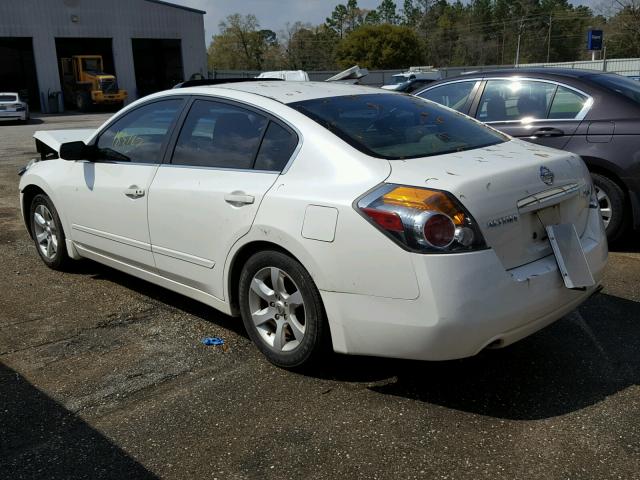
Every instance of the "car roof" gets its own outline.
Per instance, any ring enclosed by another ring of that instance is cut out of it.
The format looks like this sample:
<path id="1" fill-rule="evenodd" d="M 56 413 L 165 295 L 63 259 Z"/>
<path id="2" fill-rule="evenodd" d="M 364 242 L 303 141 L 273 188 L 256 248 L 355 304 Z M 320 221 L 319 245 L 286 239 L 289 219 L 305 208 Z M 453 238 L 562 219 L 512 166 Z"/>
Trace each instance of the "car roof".
<path id="1" fill-rule="evenodd" d="M 516 75 L 520 76 L 531 75 L 553 77 L 581 78 L 599 74 L 608 73 L 594 70 L 576 69 L 549 67 L 532 67 L 528 68 L 518 68 L 496 69 L 491 70 L 475 71 L 471 73 L 459 75 L 460 77 L 483 76 L 481 77 L 492 76 L 503 76 Z"/>
<path id="2" fill-rule="evenodd" d="M 392 92 L 379 90 L 379 89 L 366 86 L 329 82 L 263 81 L 251 81 L 207 86 L 189 87 L 182 90 L 194 94 L 211 95 L 223 90 L 230 90 L 248 93 L 266 97 L 285 104 L 328 97 L 369 94 L 392 94 Z"/>
<path id="3" fill-rule="evenodd" d="M 16 92 L 0 92 L 0 95 L 16 95 L 17 97 L 18 93 Z"/>

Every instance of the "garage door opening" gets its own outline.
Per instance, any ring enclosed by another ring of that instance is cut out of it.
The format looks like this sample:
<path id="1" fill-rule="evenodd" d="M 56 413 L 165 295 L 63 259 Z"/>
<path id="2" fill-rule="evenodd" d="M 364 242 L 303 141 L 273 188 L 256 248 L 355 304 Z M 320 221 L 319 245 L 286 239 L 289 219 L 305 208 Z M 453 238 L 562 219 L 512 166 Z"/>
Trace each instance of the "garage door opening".
<path id="1" fill-rule="evenodd" d="M 21 98 L 28 102 L 31 110 L 40 110 L 40 101 L 33 49 L 32 37 L 0 37 L 0 92 L 16 92 L 20 94 Z"/>
<path id="2" fill-rule="evenodd" d="M 68 68 L 65 76 L 62 66 L 63 59 L 67 59 L 76 56 L 81 55 L 102 56 L 102 68 L 104 73 L 118 75 L 115 70 L 111 38 L 55 38 L 58 69 L 65 102 L 67 108 L 76 109 L 76 96 L 73 92 L 73 87 L 70 83 L 73 78 L 72 69 Z"/>
<path id="3" fill-rule="evenodd" d="M 138 99 L 155 92 L 172 88 L 176 84 L 184 80 L 181 47 L 181 41 L 169 39 L 132 39 L 132 46 Z"/>

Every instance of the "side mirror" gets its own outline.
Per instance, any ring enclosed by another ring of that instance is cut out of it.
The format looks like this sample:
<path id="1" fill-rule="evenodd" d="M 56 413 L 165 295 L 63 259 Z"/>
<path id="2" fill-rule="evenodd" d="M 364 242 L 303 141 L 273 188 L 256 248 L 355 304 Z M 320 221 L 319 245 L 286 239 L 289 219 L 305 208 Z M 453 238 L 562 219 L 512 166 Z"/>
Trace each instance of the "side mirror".
<path id="1" fill-rule="evenodd" d="M 90 150 L 87 146 L 83 141 L 75 141 L 61 144 L 59 150 L 59 158 L 66 160 L 88 160 L 90 155 Z"/>

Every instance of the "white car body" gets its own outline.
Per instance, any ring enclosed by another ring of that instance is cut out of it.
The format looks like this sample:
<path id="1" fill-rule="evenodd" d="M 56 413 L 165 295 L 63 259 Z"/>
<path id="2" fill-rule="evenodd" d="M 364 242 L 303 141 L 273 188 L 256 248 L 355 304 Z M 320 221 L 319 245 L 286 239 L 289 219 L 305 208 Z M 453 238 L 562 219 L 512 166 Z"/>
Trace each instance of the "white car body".
<path id="1" fill-rule="evenodd" d="M 321 83 L 253 82 L 172 90 L 141 99 L 116 114 L 119 118 L 143 103 L 175 96 L 216 97 L 268 112 L 298 132 L 299 144 L 282 172 L 210 168 L 177 167 L 166 164 L 107 163 L 56 159 L 32 163 L 20 180 L 23 214 L 28 217 L 29 206 L 24 203 L 37 189 L 45 192 L 56 206 L 67 238 L 66 244 L 70 257 L 92 259 L 200 301 L 228 314 L 237 315 L 233 270 L 240 251 L 271 245 L 285 250 L 306 268 L 321 294 L 335 352 L 427 360 L 442 360 L 473 356 L 488 346 L 507 346 L 568 314 L 597 290 L 607 258 L 607 243 L 598 209 L 589 208 L 590 176 L 581 159 L 573 154 L 512 139 L 490 147 L 408 160 L 389 160 L 364 154 L 287 103 L 326 97 L 372 94 L 368 87 Z M 488 248 L 464 253 L 422 254 L 404 250 L 376 229 L 354 207 L 357 198 L 385 182 L 448 191 L 463 204 L 480 226 Z M 555 187 L 574 185 L 573 193 L 549 203 L 561 222 L 574 223 L 595 284 L 581 290 L 566 289 L 548 241 L 532 240 L 539 222 L 534 212 L 518 214 L 518 201 L 551 190 L 540 178 L 541 165 L 555 172 Z M 57 151 L 60 143 L 75 139 L 91 143 L 104 126 L 87 136 L 88 131 L 36 132 L 35 137 Z M 251 202 L 240 206 L 229 204 L 229 197 L 252 196 Z M 148 194 L 133 201 L 126 193 L 134 185 Z M 487 226 L 511 215 L 521 216 L 518 222 Z"/>
<path id="2" fill-rule="evenodd" d="M 28 121 L 30 117 L 28 104 L 20 99 L 19 94 L 14 92 L 0 92 L 0 121 L 22 121 L 24 122 Z"/>

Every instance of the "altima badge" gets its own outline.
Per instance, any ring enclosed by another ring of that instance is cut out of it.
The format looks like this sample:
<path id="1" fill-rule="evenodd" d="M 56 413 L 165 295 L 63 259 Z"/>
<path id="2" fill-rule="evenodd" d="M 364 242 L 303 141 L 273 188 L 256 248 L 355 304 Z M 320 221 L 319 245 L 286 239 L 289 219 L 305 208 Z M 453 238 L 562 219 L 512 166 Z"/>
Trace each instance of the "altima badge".
<path id="1" fill-rule="evenodd" d="M 487 227 L 491 228 L 513 223 L 518 222 L 518 215 L 516 214 L 512 214 L 514 215 L 510 215 L 494 219 L 489 220 L 487 223 Z"/>
<path id="2" fill-rule="evenodd" d="M 547 185 L 552 185 L 555 177 L 553 172 L 548 168 L 544 166 L 540 166 L 540 179 Z"/>

